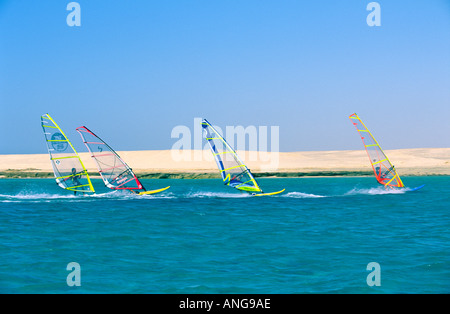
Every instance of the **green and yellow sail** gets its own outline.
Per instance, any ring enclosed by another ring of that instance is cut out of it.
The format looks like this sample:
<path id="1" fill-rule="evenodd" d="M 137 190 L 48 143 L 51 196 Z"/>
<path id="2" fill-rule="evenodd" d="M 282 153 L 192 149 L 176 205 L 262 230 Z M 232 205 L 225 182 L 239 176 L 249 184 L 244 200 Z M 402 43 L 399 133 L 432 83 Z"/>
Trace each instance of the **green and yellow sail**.
<path id="1" fill-rule="evenodd" d="M 41 123 L 46 141 L 47 146 L 56 181 L 61 188 L 75 192 L 90 193 L 95 193 L 95 192 L 87 171 L 78 154 L 67 137 L 55 121 L 51 118 L 49 114 L 45 114 L 41 116 Z"/>

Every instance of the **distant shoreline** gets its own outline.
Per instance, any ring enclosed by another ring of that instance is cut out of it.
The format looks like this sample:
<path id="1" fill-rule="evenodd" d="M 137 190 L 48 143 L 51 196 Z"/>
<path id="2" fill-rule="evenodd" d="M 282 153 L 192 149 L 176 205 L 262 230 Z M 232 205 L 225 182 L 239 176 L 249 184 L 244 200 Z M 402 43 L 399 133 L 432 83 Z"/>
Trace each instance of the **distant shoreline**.
<path id="1" fill-rule="evenodd" d="M 373 171 L 313 171 L 311 172 L 270 172 L 252 173 L 257 178 L 294 178 L 317 177 L 366 177 L 373 176 Z M 166 173 L 158 172 L 156 173 L 135 173 L 141 179 L 219 179 L 220 175 L 217 173 L 200 172 L 192 173 L 187 172 L 183 173 Z M 54 174 L 51 172 L 41 172 L 9 170 L 5 171 L 0 171 L 0 179 L 39 179 L 54 178 Z M 412 176 L 448 176 L 448 174 L 442 174 L 436 173 L 434 174 L 404 174 L 403 177 Z M 98 173 L 88 172 L 91 178 L 95 179 L 100 177 Z"/>
<path id="2" fill-rule="evenodd" d="M 350 150 L 345 151 L 264 152 L 244 151 L 238 151 L 238 154 L 256 177 L 273 177 L 290 178 L 303 177 L 374 176 L 365 150 Z M 200 151 L 154 150 L 146 151 L 118 151 L 120 155 L 140 178 L 159 179 L 193 179 L 220 178 L 219 171 L 210 151 Z M 450 148 L 419 148 L 413 149 L 385 150 L 385 152 L 396 168 L 400 176 L 429 176 L 450 175 Z M 0 178 L 54 178 L 51 162 L 48 154 L 17 154 L 15 155 L 0 155 Z M 84 152 L 79 155 L 90 175 L 98 177 L 97 167 L 89 153 Z"/>

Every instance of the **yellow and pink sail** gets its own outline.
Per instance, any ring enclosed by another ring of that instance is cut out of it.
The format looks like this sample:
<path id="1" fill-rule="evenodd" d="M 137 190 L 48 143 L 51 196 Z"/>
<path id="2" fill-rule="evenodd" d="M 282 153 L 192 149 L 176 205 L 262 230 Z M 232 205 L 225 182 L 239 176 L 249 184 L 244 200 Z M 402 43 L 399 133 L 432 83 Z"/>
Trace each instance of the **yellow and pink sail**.
<path id="1" fill-rule="evenodd" d="M 400 177 L 392 164 L 386 155 L 381 148 L 381 147 L 356 113 L 352 114 L 349 117 L 353 124 L 356 128 L 361 138 L 368 156 L 376 178 L 378 182 L 386 187 L 397 187 L 401 188 L 405 186 L 404 185 Z"/>

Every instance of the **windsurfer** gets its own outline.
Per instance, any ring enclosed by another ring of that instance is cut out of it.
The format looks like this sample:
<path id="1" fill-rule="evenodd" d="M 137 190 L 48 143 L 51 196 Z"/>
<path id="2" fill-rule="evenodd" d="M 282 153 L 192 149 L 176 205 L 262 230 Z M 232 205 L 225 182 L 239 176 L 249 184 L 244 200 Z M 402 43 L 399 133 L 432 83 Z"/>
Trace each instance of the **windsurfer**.
<path id="1" fill-rule="evenodd" d="M 379 165 L 378 164 L 375 168 L 375 170 L 376 176 L 380 177 L 381 175 L 381 169 Z M 376 159 L 373 159 L 374 164 L 376 161 Z"/>
<path id="2" fill-rule="evenodd" d="M 72 171 L 72 174 L 71 179 L 74 185 L 74 186 L 78 186 L 82 185 L 80 181 L 82 175 L 76 172 L 76 168 L 72 168 L 71 173 Z M 74 195 L 76 195 L 77 191 L 74 191 Z"/>

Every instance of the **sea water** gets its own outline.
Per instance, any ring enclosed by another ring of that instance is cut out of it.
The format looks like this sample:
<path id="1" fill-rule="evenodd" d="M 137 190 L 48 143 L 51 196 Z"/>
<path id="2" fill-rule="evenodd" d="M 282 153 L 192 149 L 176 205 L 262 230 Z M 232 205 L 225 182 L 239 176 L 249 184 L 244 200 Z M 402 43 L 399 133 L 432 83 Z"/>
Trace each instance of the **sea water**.
<path id="1" fill-rule="evenodd" d="M 427 184 L 423 189 L 413 192 L 386 190 L 369 177 L 262 179 L 257 180 L 267 193 L 286 188 L 286 192 L 278 196 L 252 197 L 225 186 L 217 179 L 191 180 L 142 180 L 149 190 L 171 185 L 171 189 L 153 196 L 138 196 L 106 189 L 100 180 L 92 180 L 98 194 L 90 196 L 74 195 L 58 187 L 53 179 L 0 179 L 0 293 L 285 293 L 450 293 L 450 176 L 431 177 L 403 177 L 404 184 L 411 187 Z M 71 261 L 79 264 L 77 275 L 80 286 L 69 286 L 68 281 L 74 268 L 66 268 Z M 374 261 L 380 267 L 377 274 L 378 285 L 369 285 L 373 269 L 367 266 Z"/>

